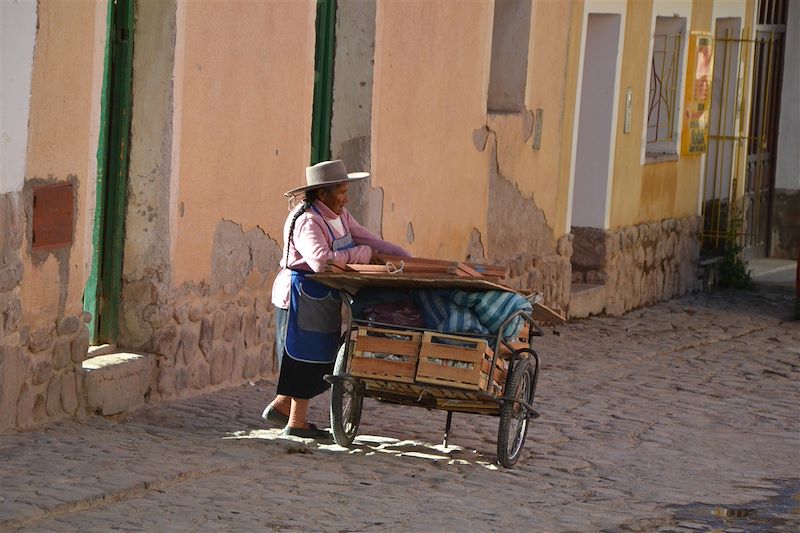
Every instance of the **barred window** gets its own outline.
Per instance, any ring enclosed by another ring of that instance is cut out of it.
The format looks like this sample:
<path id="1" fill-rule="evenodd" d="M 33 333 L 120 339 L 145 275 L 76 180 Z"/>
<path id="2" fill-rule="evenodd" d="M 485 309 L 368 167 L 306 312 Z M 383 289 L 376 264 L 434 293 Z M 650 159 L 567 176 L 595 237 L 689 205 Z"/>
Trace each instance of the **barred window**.
<path id="1" fill-rule="evenodd" d="M 664 17 L 658 16 L 656 21 L 650 69 L 650 80 L 648 100 L 646 148 L 646 155 L 651 156 L 666 154 L 676 154 L 679 136 L 678 127 L 681 87 L 683 76 L 682 52 L 686 41 L 686 19 L 681 17 Z"/>

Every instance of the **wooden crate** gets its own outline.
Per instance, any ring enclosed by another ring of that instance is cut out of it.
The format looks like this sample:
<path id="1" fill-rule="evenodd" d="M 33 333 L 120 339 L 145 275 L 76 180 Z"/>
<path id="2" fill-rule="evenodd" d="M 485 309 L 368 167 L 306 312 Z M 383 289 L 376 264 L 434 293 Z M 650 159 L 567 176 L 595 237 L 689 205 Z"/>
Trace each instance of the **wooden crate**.
<path id="1" fill-rule="evenodd" d="M 482 361 L 481 369 L 480 388 L 488 391 L 496 395 L 502 395 L 505 386 L 508 370 L 508 360 L 501 357 L 497 359 L 494 371 L 494 377 L 491 390 L 488 387 L 488 379 L 489 369 L 491 365 L 492 353 L 488 348 Z"/>
<path id="2" fill-rule="evenodd" d="M 417 332 L 361 326 L 353 333 L 355 344 L 349 372 L 354 376 L 365 378 L 406 383 L 413 383 L 417 365 L 422 334 Z"/>
<path id="3" fill-rule="evenodd" d="M 473 390 L 481 390 L 481 384 L 482 362 L 485 356 L 488 345 L 486 340 L 432 332 L 425 332 L 422 337 L 416 378 L 418 382 L 435 384 Z"/>

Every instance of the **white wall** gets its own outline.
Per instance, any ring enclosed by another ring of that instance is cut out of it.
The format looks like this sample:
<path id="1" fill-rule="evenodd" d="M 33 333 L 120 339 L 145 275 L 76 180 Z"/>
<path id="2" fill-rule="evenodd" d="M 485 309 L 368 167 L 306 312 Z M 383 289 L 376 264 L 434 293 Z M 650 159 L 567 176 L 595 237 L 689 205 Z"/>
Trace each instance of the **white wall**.
<path id="1" fill-rule="evenodd" d="M 784 67 L 777 154 L 776 180 L 775 189 L 800 189 L 800 60 L 800 1 L 794 0 L 788 3 L 788 11 Z"/>
<path id="2" fill-rule="evenodd" d="M 23 189 L 24 180 L 27 144 L 31 78 L 37 19 L 37 0 L 1 0 L 0 5 L 0 98 L 0 194 Z"/>

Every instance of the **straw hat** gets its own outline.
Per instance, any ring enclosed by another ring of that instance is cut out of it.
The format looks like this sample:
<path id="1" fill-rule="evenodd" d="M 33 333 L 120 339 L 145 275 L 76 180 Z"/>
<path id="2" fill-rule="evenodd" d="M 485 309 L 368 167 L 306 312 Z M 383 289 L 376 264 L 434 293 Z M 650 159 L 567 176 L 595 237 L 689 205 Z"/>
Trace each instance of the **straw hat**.
<path id="1" fill-rule="evenodd" d="M 336 160 L 332 161 L 323 161 L 306 168 L 306 185 L 291 190 L 284 193 L 285 196 L 290 197 L 315 189 L 366 178 L 370 174 L 367 172 L 359 172 L 347 173 L 345 166 L 341 160 Z"/>

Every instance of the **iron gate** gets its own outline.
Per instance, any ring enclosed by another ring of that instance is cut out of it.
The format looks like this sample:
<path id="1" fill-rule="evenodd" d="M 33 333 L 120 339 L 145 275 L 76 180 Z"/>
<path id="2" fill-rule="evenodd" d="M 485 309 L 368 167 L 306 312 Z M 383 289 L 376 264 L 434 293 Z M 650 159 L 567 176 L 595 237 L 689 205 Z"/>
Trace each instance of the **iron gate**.
<path id="1" fill-rule="evenodd" d="M 764 0 L 759 4 L 758 23 L 754 32 L 724 28 L 715 35 L 715 54 L 708 150 L 704 175 L 703 228 L 703 247 L 706 252 L 718 252 L 730 245 L 740 245 L 747 257 L 764 257 L 768 249 L 774 184 L 778 123 L 782 77 L 787 0 Z M 749 106 L 749 113 L 743 113 L 743 102 Z M 747 67 L 752 64 L 752 71 L 748 74 Z"/>

